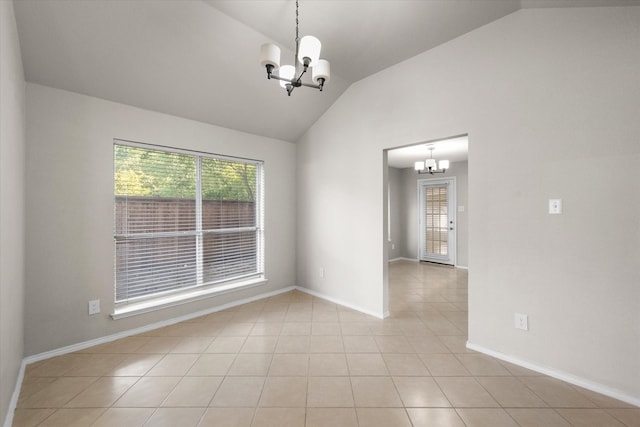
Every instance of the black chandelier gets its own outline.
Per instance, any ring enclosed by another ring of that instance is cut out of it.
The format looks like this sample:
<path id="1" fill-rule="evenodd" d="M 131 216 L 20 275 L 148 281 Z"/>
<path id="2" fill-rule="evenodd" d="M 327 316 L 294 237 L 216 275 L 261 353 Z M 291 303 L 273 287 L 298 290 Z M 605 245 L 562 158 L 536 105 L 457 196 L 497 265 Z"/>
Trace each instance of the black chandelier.
<path id="1" fill-rule="evenodd" d="M 330 80 L 330 65 L 328 61 L 320 58 L 321 44 L 319 40 L 313 36 L 304 36 L 301 40 L 299 37 L 299 10 L 298 0 L 296 0 L 296 34 L 295 38 L 296 46 L 296 50 L 294 60 L 295 65 L 286 65 L 280 66 L 280 60 L 281 52 L 279 47 L 271 43 L 266 43 L 261 46 L 260 64 L 266 68 L 268 79 L 275 79 L 280 81 L 280 85 L 286 89 L 288 96 L 291 96 L 292 91 L 297 87 L 305 86 L 321 90 L 322 92 L 325 83 Z M 311 67 L 312 71 L 312 83 L 303 82 L 302 77 Z M 273 73 L 277 70 L 277 74 Z"/>
<path id="2" fill-rule="evenodd" d="M 430 158 L 422 161 L 415 162 L 414 168 L 418 174 L 429 174 L 446 173 L 446 171 L 449 167 L 449 160 L 440 160 L 436 165 L 436 161 L 433 157 L 433 153 L 434 147 L 432 146 L 427 148 L 430 150 Z"/>

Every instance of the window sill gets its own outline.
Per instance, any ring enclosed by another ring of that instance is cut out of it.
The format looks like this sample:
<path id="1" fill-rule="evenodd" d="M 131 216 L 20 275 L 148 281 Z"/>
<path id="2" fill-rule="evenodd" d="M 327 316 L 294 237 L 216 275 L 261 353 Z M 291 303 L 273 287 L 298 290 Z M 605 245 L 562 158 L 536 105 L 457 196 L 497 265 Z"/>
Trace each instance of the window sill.
<path id="1" fill-rule="evenodd" d="M 116 308 L 110 316 L 113 320 L 117 320 L 166 308 L 188 303 L 242 289 L 245 289 L 266 284 L 268 280 L 264 278 L 255 278 L 248 280 L 214 287 L 206 289 L 196 290 L 187 293 L 149 300 L 143 302 L 125 305 Z"/>

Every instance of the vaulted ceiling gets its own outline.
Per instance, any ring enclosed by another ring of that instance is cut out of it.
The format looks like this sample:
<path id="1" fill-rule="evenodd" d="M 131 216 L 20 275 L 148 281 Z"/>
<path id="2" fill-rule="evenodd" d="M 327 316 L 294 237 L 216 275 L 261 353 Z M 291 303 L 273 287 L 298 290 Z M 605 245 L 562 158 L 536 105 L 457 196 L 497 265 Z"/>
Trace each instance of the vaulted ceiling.
<path id="1" fill-rule="evenodd" d="M 274 81 L 267 81 L 265 70 L 258 65 L 259 47 L 266 42 L 274 42 L 282 48 L 283 63 L 291 63 L 295 46 L 295 0 L 50 0 L 46 1 L 14 0 L 26 81 L 32 82 L 264 136 L 295 142 L 333 103 L 352 83 L 525 7 L 584 6 L 640 4 L 636 0 L 300 0 L 300 35 L 313 34 L 323 42 L 322 57 L 331 61 L 332 77 L 322 93 L 308 88 L 297 88 L 291 97 Z"/>

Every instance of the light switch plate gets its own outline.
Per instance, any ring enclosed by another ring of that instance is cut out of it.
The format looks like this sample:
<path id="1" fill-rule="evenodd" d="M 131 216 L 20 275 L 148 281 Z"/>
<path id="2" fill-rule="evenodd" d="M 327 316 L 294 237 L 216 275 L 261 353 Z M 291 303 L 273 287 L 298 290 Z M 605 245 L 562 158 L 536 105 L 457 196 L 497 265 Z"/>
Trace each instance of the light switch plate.
<path id="1" fill-rule="evenodd" d="M 93 300 L 89 301 L 89 315 L 99 314 L 100 312 L 100 300 Z"/>
<path id="2" fill-rule="evenodd" d="M 562 199 L 549 199 L 549 214 L 561 214 L 562 212 Z"/>
<path id="3" fill-rule="evenodd" d="M 525 314 L 519 313 L 515 313 L 515 328 L 527 331 L 528 329 L 528 316 Z"/>

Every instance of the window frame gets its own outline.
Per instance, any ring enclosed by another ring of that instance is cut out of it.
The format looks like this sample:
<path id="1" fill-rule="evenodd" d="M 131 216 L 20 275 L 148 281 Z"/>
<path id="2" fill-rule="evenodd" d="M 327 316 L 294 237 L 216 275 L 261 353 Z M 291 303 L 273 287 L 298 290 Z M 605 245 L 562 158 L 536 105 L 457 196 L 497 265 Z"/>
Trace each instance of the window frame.
<path id="1" fill-rule="evenodd" d="M 264 161 L 205 152 L 118 139 L 113 139 L 113 169 L 114 225 L 113 231 L 114 259 L 114 275 L 113 279 L 114 291 L 114 312 L 111 317 L 116 319 L 201 299 L 247 287 L 251 287 L 267 283 L 265 274 L 264 215 Z M 122 146 L 190 156 L 195 157 L 195 231 L 180 231 L 141 233 L 117 234 L 116 229 L 118 214 L 115 209 L 117 201 L 116 184 L 116 160 L 115 156 L 116 146 Z M 117 243 L 139 239 L 142 234 L 149 238 L 162 237 L 172 237 L 195 236 L 196 242 L 195 260 L 196 266 L 196 285 L 165 290 L 151 294 L 117 300 Z M 255 225 L 250 227 L 235 227 L 203 230 L 202 159 L 210 159 L 242 163 L 256 166 L 256 184 L 254 197 L 255 207 Z M 220 234 L 255 231 L 256 271 L 216 280 L 204 281 L 203 265 L 204 259 L 203 250 L 205 234 Z"/>

